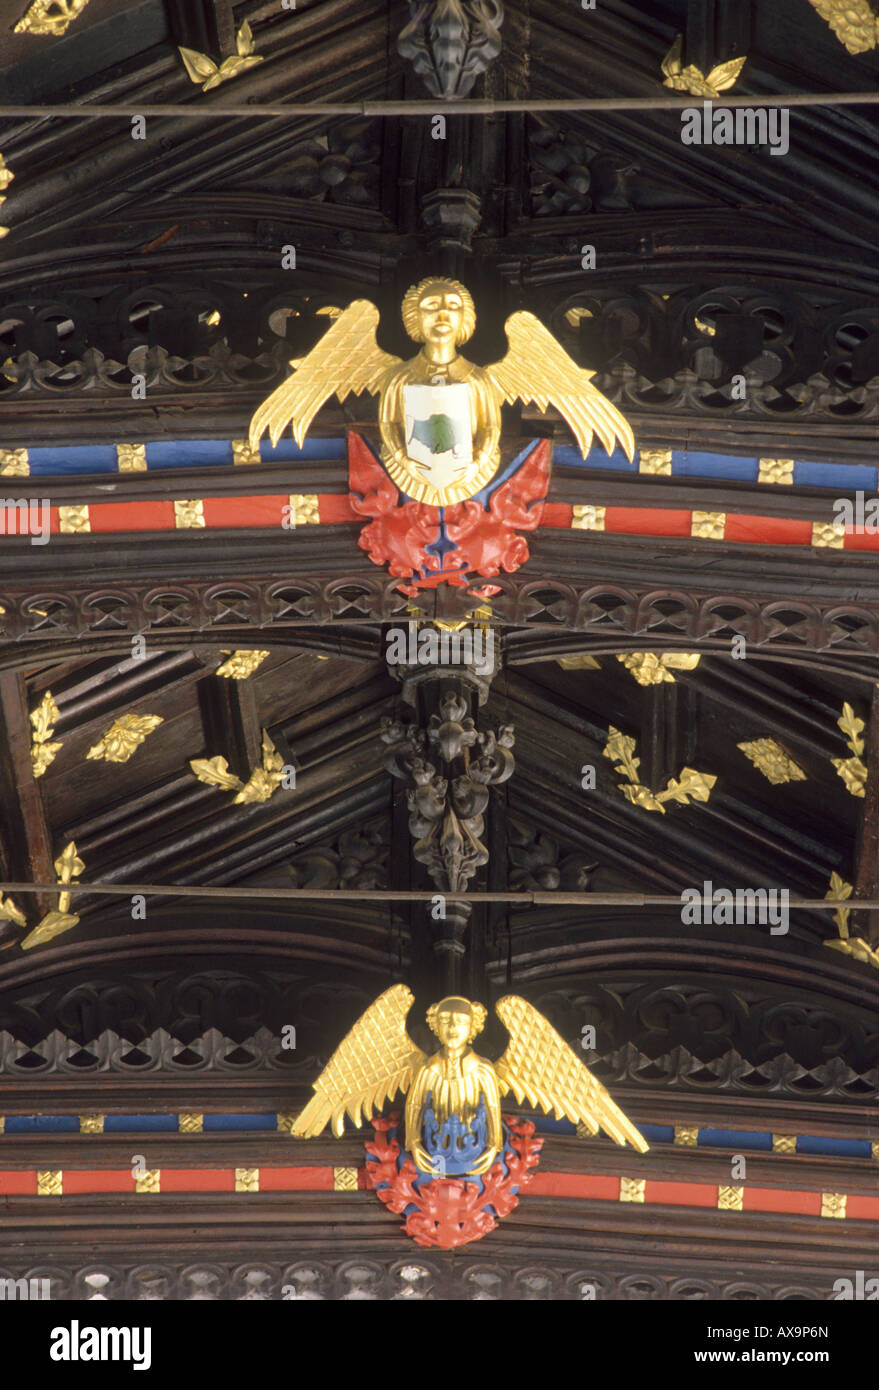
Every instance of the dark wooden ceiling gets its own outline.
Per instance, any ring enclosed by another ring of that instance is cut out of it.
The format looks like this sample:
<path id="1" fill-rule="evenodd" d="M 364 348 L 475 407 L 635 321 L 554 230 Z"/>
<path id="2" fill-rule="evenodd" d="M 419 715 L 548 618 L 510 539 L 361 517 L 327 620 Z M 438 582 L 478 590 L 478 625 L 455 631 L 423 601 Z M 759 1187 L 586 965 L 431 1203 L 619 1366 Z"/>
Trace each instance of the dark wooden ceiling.
<path id="1" fill-rule="evenodd" d="M 683 146 L 674 112 L 450 117 L 447 141 L 432 140 L 428 119 L 297 118 L 211 119 L 209 112 L 223 103 L 425 98 L 426 86 L 395 48 L 407 11 L 402 3 L 382 3 L 363 13 L 337 0 L 306 0 L 295 9 L 213 0 L 113 4 L 93 0 L 61 40 L 7 32 L 0 57 L 0 101 L 182 102 L 206 119 L 151 118 L 145 141 L 131 140 L 128 119 L 0 121 L 0 147 L 16 175 L 2 212 L 10 229 L 0 263 L 0 338 L 15 366 L 0 382 L 0 439 L 12 445 L 25 427 L 33 443 L 71 428 L 117 438 L 225 436 L 325 326 L 312 309 L 365 294 L 381 304 L 385 345 L 400 351 L 399 296 L 413 279 L 438 264 L 465 276 L 478 297 L 477 361 L 503 351 L 503 317 L 516 306 L 532 308 L 560 330 L 571 305 L 588 307 L 592 317 L 572 344 L 615 390 L 628 380 L 627 406 L 649 444 L 688 423 L 690 442 L 736 447 L 748 431 L 765 442 L 799 422 L 801 442 L 830 444 L 844 418 L 850 447 L 866 449 L 878 403 L 868 381 L 879 374 L 877 252 L 879 173 L 877 117 L 872 107 L 794 109 L 790 152 L 781 159 L 760 148 Z M 807 1 L 671 0 L 645 7 L 609 0 L 592 13 L 548 0 L 507 4 L 502 52 L 474 90 L 497 99 L 662 94 L 660 64 L 678 31 L 697 66 L 747 53 L 737 93 L 869 89 L 879 69 L 877 52 L 850 56 Z M 204 44 L 248 18 L 263 62 L 207 95 L 191 84 L 175 43 Z M 126 360 L 148 348 L 166 353 L 171 364 L 151 388 L 151 408 L 126 398 Z M 726 374 L 750 367 L 763 384 L 747 407 L 730 412 L 711 387 Z M 714 362 L 690 340 L 693 315 L 718 300 L 723 306 Z M 442 189 L 478 199 L 475 228 L 461 223 L 460 202 L 436 197 Z M 598 268 L 585 277 L 579 262 L 583 242 L 597 245 Z M 279 270 L 281 247 L 297 245 L 296 274 Z M 681 395 L 679 373 L 695 367 L 701 389 Z M 819 372 L 830 380 L 830 395 L 805 386 Z"/>
<path id="2" fill-rule="evenodd" d="M 203 105 L 204 119 L 148 118 L 146 141 L 131 140 L 128 120 L 2 119 L 0 147 L 15 176 L 1 214 L 10 231 L 0 254 L 0 445 L 244 436 L 253 407 L 327 326 L 315 310 L 365 294 L 381 306 L 383 346 L 400 352 L 399 295 L 416 276 L 439 266 L 473 285 L 480 319 L 472 356 L 484 362 L 503 352 L 503 317 L 517 306 L 538 312 L 631 416 L 640 443 L 874 463 L 879 395 L 879 118 L 875 107 L 794 110 L 788 157 L 743 148 L 685 149 L 675 113 L 450 118 L 448 141 L 432 141 L 425 119 L 210 119 L 222 103 L 424 98 L 425 86 L 395 49 L 408 6 L 300 0 L 296 8 L 218 0 L 92 0 L 62 40 L 10 33 L 26 0 L 0 0 L 0 104 L 77 101 Z M 371 903 L 289 905 L 266 895 L 274 887 L 425 887 L 411 854 L 403 794 L 383 767 L 379 728 L 400 697 L 383 659 L 385 626 L 406 616 L 406 598 L 358 551 L 353 525 L 311 533 L 55 539 L 47 554 L 2 540 L 0 571 L 9 634 L 0 647 L 0 867 L 8 880 L 51 881 L 53 858 L 73 839 L 92 881 L 250 889 L 251 902 L 151 897 L 144 920 L 132 918 L 129 899 L 82 897 L 77 928 L 26 954 L 7 925 L 0 960 L 0 1029 L 30 1048 L 56 1030 L 87 1049 L 103 1032 L 137 1046 L 162 1028 L 186 1045 L 213 1029 L 258 1057 L 295 1010 L 301 1048 L 287 1069 L 90 1077 L 52 1071 L 23 1096 L 19 1076 L 0 1075 L 6 1110 L 52 1104 L 71 1113 L 103 1105 L 297 1107 L 327 1052 L 372 997 L 397 978 L 413 984 L 420 1010 L 440 987 L 424 910 Z M 868 721 L 874 708 L 879 599 L 873 556 L 761 551 L 683 541 L 540 534 L 522 575 L 502 578 L 494 609 L 504 662 L 479 723 L 515 725 L 517 773 L 491 801 L 489 865 L 475 886 L 672 893 L 700 885 L 778 887 L 821 898 L 833 872 L 877 895 L 876 801 L 850 796 L 830 761 L 848 754 L 837 723 L 846 700 Z M 870 1136 L 879 1058 L 879 978 L 869 965 L 828 950 L 829 917 L 796 912 L 784 938 L 757 927 L 684 927 L 674 909 L 477 908 L 469 937 L 467 988 L 488 1002 L 511 986 L 534 1000 L 576 1047 L 584 1022 L 597 1024 L 596 1068 L 636 1120 Z M 701 67 L 747 52 L 740 93 L 873 89 L 879 52 L 850 56 L 806 0 L 603 0 L 594 14 L 555 0 L 509 0 L 501 55 L 473 90 L 494 99 L 662 93 L 660 64 L 678 32 Z M 652 813 L 629 804 L 603 749 L 611 725 L 636 739 L 645 782 L 656 790 L 687 765 L 718 778 L 707 802 Z M 242 777 L 254 764 L 264 728 L 298 780 L 262 806 L 242 806 L 194 778 L 189 760 L 223 755 Z M 176 44 L 222 46 L 246 17 L 263 62 L 214 93 L 201 94 L 185 75 Z M 85 757 L 114 719 L 131 710 L 163 721 L 124 765 Z M 30 774 L 28 716 L 48 689 L 58 703 L 60 753 L 40 780 Z M 640 686 L 616 656 L 637 651 L 699 651 L 700 665 L 658 686 Z M 736 745 L 773 737 L 805 772 L 805 780 L 773 787 Z M 444 238 L 430 212 L 444 188 L 479 199 L 478 225 Z M 509 1248 L 563 1249 L 565 1216 L 547 1208 Z M 257 673 L 234 687 L 212 673 L 230 647 L 270 649 Z M 260 469 L 262 491 L 283 476 L 345 490 L 343 467 Z M 322 411 L 315 434 L 373 422 L 364 401 Z M 424 595 L 426 616 L 462 619 L 467 595 Z M 749 402 L 733 410 L 719 388 L 733 370 L 751 374 Z M 744 505 L 744 486 L 693 487 L 713 507 Z M 121 479 L 136 500 L 169 491 L 164 478 Z M 147 403 L 129 393 L 146 357 L 158 367 Z M 676 479 L 633 479 L 656 503 L 682 488 Z M 511 438 L 564 426 L 511 414 Z M 816 497 L 763 495 L 811 520 Z M 586 278 L 579 262 L 584 242 L 599 248 L 598 268 Z M 281 247 L 297 246 L 296 278 L 278 268 Z M 715 306 L 709 347 L 692 324 Z M 146 660 L 131 658 L 130 636 L 149 634 Z M 753 644 L 745 662 L 728 654 L 739 632 Z M 566 670 L 559 660 L 586 653 L 600 665 Z M 222 492 L 238 482 L 219 469 L 204 485 Z M 596 767 L 596 790 L 581 789 L 583 766 Z M 879 739 L 867 743 L 873 785 Z M 590 487 L 558 472 L 559 488 Z M 53 501 L 74 484 L 52 480 Z"/>

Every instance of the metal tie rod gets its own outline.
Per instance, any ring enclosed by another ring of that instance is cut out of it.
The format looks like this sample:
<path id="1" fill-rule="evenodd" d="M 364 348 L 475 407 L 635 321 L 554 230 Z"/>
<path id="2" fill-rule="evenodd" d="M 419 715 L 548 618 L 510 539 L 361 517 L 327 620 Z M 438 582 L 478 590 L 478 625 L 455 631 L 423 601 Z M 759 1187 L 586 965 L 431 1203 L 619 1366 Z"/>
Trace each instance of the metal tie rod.
<path id="1" fill-rule="evenodd" d="M 439 114 L 472 115 L 596 111 L 679 111 L 703 102 L 712 107 L 715 103 L 697 97 L 660 95 L 643 97 L 593 97 L 523 100 L 462 99 L 458 100 L 372 100 L 341 102 L 293 102 L 280 105 L 211 103 L 161 104 L 144 105 L 77 103 L 26 105 L 0 104 L 0 118 L 31 118 L 50 117 L 66 119 L 152 117 L 167 117 L 196 119 L 334 116 L 356 116 L 368 118 L 390 116 L 432 117 Z M 879 92 L 854 92 L 724 95 L 716 104 L 719 108 L 754 107 L 818 107 L 879 104 Z"/>
<path id="2" fill-rule="evenodd" d="M 438 890 L 407 891 L 399 890 L 242 888 L 189 885 L 106 883 L 5 883 L 0 883 L 0 892 L 14 894 L 45 892 L 70 894 L 83 893 L 122 897 L 138 895 L 216 898 L 252 902 L 259 899 L 287 901 L 394 902 L 433 902 L 438 896 L 448 902 L 479 903 L 501 903 L 542 906 L 576 905 L 580 906 L 681 907 L 682 895 L 661 895 L 540 891 L 443 893 Z M 879 899 L 819 899 L 790 897 L 787 908 L 808 911 L 824 911 L 845 908 L 853 910 L 879 910 Z M 720 903 L 716 897 L 688 898 L 688 905 Z"/>

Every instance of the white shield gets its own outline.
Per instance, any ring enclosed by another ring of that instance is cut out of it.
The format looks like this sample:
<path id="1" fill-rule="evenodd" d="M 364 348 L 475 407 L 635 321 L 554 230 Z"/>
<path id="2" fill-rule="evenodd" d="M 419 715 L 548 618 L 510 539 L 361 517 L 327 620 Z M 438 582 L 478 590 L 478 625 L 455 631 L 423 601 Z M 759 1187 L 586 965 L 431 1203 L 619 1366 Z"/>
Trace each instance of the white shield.
<path id="1" fill-rule="evenodd" d="M 473 436 L 470 386 L 464 382 L 445 385 L 405 385 L 403 389 L 407 454 L 418 476 L 433 487 L 442 488 L 458 483 L 465 477 L 473 462 Z"/>

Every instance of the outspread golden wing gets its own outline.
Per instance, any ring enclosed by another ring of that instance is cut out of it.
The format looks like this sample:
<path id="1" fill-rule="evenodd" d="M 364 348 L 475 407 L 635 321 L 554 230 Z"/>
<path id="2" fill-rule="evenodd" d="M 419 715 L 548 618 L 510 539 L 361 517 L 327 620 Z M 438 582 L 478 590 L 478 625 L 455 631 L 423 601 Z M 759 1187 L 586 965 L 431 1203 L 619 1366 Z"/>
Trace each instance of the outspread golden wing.
<path id="1" fill-rule="evenodd" d="M 601 1128 L 620 1145 L 629 1142 L 640 1152 L 647 1152 L 648 1146 L 640 1133 L 611 1098 L 606 1090 L 541 1014 L 523 998 L 509 994 L 497 1002 L 497 1012 L 510 1034 L 510 1044 L 495 1066 L 502 1094 L 511 1089 L 520 1105 L 524 1099 L 546 1112 L 584 1125 L 593 1135 Z"/>
<path id="2" fill-rule="evenodd" d="M 485 369 L 509 404 L 520 398 L 524 403 L 533 402 L 542 410 L 553 404 L 569 423 L 585 457 L 589 450 L 595 433 L 609 454 L 613 451 L 617 438 L 631 462 L 634 451 L 634 435 L 626 419 L 590 382 L 594 372 L 578 367 L 554 336 L 532 313 L 522 311 L 512 314 L 505 324 L 510 349 L 504 359 Z"/>
<path id="3" fill-rule="evenodd" d="M 342 1136 L 346 1111 L 358 1128 L 400 1090 L 405 1092 L 425 1057 L 407 1034 L 405 1020 L 414 998 L 407 987 L 401 984 L 386 990 L 358 1020 L 343 1040 L 314 1084 L 314 1095 L 293 1124 L 290 1132 L 297 1137 L 312 1137 L 320 1134 L 331 1119 L 334 1135 Z"/>
<path id="4" fill-rule="evenodd" d="M 350 394 L 378 390 L 383 376 L 402 360 L 379 349 L 375 336 L 380 315 L 375 305 L 366 300 L 354 300 L 339 316 L 290 377 L 261 404 L 252 417 L 249 434 L 251 447 L 255 449 L 263 433 L 268 429 L 272 443 L 276 444 L 287 424 L 292 423 L 294 439 L 301 448 L 314 416 L 329 397 L 335 393 L 341 402 Z"/>

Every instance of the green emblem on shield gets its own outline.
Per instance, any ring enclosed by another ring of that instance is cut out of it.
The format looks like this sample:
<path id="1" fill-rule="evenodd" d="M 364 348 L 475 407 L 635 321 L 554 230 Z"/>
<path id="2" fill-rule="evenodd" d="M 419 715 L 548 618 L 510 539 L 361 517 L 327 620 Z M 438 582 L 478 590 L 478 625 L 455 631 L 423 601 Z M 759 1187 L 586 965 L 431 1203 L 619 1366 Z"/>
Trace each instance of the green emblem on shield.
<path id="1" fill-rule="evenodd" d="M 407 449 L 408 457 L 417 467 L 418 475 L 435 487 L 442 488 L 458 482 L 465 476 L 473 461 L 472 443 L 473 435 L 470 388 L 465 382 L 447 385 L 407 385 L 403 387 Z"/>

